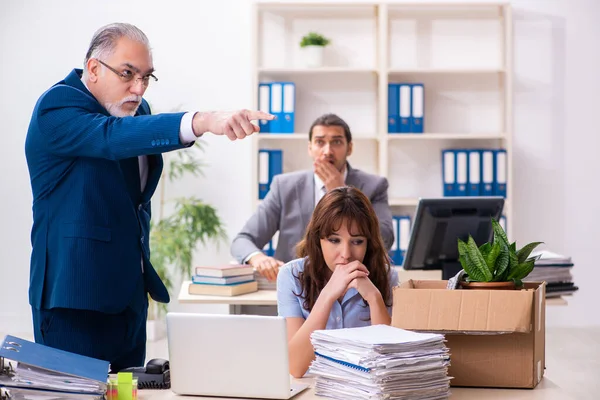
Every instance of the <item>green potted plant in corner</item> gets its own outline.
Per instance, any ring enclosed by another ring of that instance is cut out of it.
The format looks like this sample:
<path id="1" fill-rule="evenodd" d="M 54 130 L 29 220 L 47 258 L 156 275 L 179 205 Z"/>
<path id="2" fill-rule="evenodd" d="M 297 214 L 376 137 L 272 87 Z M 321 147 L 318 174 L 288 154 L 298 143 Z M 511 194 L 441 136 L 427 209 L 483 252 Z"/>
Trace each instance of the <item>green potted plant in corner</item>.
<path id="1" fill-rule="evenodd" d="M 458 239 L 459 260 L 465 273 L 459 285 L 465 289 L 511 289 L 520 288 L 524 285 L 522 281 L 533 269 L 537 257 L 529 257 L 533 249 L 543 242 L 532 242 L 517 250 L 516 242 L 510 243 L 504 230 L 496 220 L 492 219 L 493 233 L 493 241 L 484 243 L 479 248 L 470 234 L 467 242 Z"/>
<path id="2" fill-rule="evenodd" d="M 190 279 L 192 272 L 192 261 L 193 253 L 199 243 L 206 244 L 209 240 L 218 244 L 227 237 L 222 223 L 215 208 L 194 197 L 185 197 L 174 199 L 172 210 L 168 215 L 165 214 L 166 198 L 166 187 L 168 183 L 172 183 L 189 174 L 196 176 L 201 175 L 203 165 L 195 156 L 203 151 L 203 143 L 198 139 L 192 147 L 164 155 L 165 167 L 160 185 L 160 203 L 157 221 L 152 220 L 150 234 L 151 256 L 151 262 L 173 298 L 173 285 L 178 278 Z M 149 297 L 147 336 L 150 341 L 164 337 L 166 330 L 163 317 L 167 309 L 167 305 L 162 303 L 156 303 Z"/>
<path id="3" fill-rule="evenodd" d="M 303 50 L 304 54 L 304 59 L 307 67 L 321 67 L 323 64 L 323 57 L 324 47 L 328 45 L 331 41 L 320 34 L 315 32 L 310 32 L 301 38 L 300 46 Z"/>

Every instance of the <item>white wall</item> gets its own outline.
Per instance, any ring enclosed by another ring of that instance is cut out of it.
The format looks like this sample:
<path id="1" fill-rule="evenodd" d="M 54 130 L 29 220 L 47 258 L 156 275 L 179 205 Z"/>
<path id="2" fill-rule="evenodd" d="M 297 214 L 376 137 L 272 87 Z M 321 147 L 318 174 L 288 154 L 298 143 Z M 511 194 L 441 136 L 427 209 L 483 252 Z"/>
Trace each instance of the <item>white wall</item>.
<path id="1" fill-rule="evenodd" d="M 195 1 L 190 0 L 85 2 L 71 0 L 35 1 L 4 0 L 0 4 L 0 118 L 4 155 L 0 160 L 0 294 L 0 331 L 16 333 L 31 331 L 30 314 L 27 298 L 30 247 L 31 197 L 24 151 L 24 140 L 32 109 L 39 95 L 75 67 L 80 67 L 92 33 L 101 25 L 115 21 L 131 21 L 147 33 L 154 48 L 154 61 L 160 81 L 146 95 L 156 109 L 166 110 L 179 106 L 192 110 L 242 108 L 251 105 L 250 0 Z M 594 202 L 598 198 L 597 177 L 600 172 L 600 131 L 595 116 L 600 85 L 600 56 L 594 47 L 600 37 L 600 27 L 594 19 L 600 14 L 600 2 L 592 0 L 514 0 L 515 87 L 515 221 L 512 221 L 518 243 L 543 239 L 551 249 L 572 255 L 576 263 L 575 280 L 581 289 L 569 302 L 569 307 L 549 307 L 548 325 L 600 325 L 600 316 L 595 307 L 599 302 L 594 289 L 600 273 L 594 254 L 600 235 L 595 228 Z M 171 195 L 193 194 L 217 206 L 231 239 L 250 214 L 250 141 L 230 143 L 227 139 L 208 136 L 207 143 L 205 177 L 185 181 L 171 191 Z M 229 259 L 227 242 L 217 250 L 197 251 L 195 263 L 219 263 Z"/>

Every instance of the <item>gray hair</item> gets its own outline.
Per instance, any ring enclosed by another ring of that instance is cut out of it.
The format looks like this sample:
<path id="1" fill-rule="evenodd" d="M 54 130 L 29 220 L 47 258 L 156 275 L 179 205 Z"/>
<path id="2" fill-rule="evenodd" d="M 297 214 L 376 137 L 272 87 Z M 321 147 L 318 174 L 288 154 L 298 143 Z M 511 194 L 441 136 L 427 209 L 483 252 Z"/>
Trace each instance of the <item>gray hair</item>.
<path id="1" fill-rule="evenodd" d="M 150 50 L 149 40 L 141 30 L 135 26 L 127 23 L 113 23 L 108 25 L 104 26 L 97 30 L 93 36 L 84 61 L 84 74 L 86 71 L 86 67 L 87 63 L 90 58 L 106 58 L 112 54 L 115 49 L 118 39 L 125 37 L 143 44 Z"/>

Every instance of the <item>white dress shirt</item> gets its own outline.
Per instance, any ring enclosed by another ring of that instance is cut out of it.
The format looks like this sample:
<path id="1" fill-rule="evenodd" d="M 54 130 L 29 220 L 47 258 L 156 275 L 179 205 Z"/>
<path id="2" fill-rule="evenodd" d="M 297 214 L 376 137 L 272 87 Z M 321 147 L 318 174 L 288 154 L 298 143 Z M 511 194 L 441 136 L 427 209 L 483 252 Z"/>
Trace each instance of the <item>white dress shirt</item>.
<path id="1" fill-rule="evenodd" d="M 316 173 L 314 175 L 314 186 L 315 200 L 314 204 L 316 205 L 324 195 L 326 193 L 326 189 L 324 184 L 322 180 L 318 177 Z M 243 261 L 244 264 L 247 264 L 250 259 L 254 256 L 263 252 L 257 251 L 248 255 Z M 344 172 L 344 183 L 346 180 L 349 168 L 345 167 Z"/>
<path id="2" fill-rule="evenodd" d="M 314 176 L 315 200 L 314 204 L 316 205 L 324 195 L 326 192 L 325 184 L 323 182 L 318 176 L 315 172 Z M 344 182 L 346 181 L 348 170 L 347 166 L 345 166 L 344 171 Z"/>

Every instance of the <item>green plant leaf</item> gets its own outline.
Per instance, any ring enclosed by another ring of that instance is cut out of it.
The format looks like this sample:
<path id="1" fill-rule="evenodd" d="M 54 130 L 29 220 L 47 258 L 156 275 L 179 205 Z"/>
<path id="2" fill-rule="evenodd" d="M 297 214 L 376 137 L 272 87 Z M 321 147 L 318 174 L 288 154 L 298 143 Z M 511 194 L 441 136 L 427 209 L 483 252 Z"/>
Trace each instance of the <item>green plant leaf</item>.
<path id="1" fill-rule="evenodd" d="M 480 252 L 483 256 L 485 259 L 492 249 L 492 247 L 491 243 L 487 242 L 485 243 L 479 247 Z"/>
<path id="2" fill-rule="evenodd" d="M 493 281 L 497 282 L 502 281 L 506 281 L 507 276 L 509 271 L 508 269 L 509 263 L 509 251 L 507 247 L 500 244 L 501 243 L 496 243 L 495 246 L 497 245 L 500 249 L 498 256 L 495 261 L 495 275 Z"/>
<path id="3" fill-rule="evenodd" d="M 505 244 L 508 248 L 510 244 L 506 235 L 506 234 L 501 226 L 496 220 L 492 218 L 491 221 L 494 234 L 494 243 L 498 242 L 502 245 L 503 244 Z"/>
<path id="4" fill-rule="evenodd" d="M 487 265 L 485 260 L 482 255 L 476 243 L 470 234 L 469 237 L 466 248 L 467 248 L 467 253 L 466 260 L 468 265 L 471 272 L 467 271 L 470 277 L 478 281 L 484 282 L 488 282 L 492 280 L 493 276 Z"/>
<path id="5" fill-rule="evenodd" d="M 482 254 L 491 273 L 495 276 L 496 274 L 495 272 L 497 268 L 496 265 L 496 260 L 500 254 L 501 250 L 501 247 L 499 243 L 495 243 L 494 246 L 490 245 L 490 251 L 486 254 Z"/>
<path id="6" fill-rule="evenodd" d="M 531 252 L 539 245 L 543 243 L 544 242 L 533 242 L 526 245 L 522 248 L 517 251 L 517 254 L 518 262 L 521 263 L 525 262 L 528 258 Z"/>
<path id="7" fill-rule="evenodd" d="M 516 255 L 516 242 L 512 242 L 514 243 L 511 243 L 510 247 L 509 247 L 511 251 L 515 253 Z"/>
<path id="8" fill-rule="evenodd" d="M 467 250 L 467 244 L 459 238 L 458 241 L 458 247 L 459 255 L 466 255 L 468 251 Z"/>
<path id="9" fill-rule="evenodd" d="M 320 34 L 315 32 L 310 32 L 301 38 L 300 47 L 304 47 L 312 45 L 317 46 L 327 46 L 331 41 Z"/>
<path id="10" fill-rule="evenodd" d="M 523 282 L 519 279 L 515 279 L 517 278 L 513 279 L 513 281 L 515 284 L 515 286 L 519 288 L 523 286 Z"/>
<path id="11" fill-rule="evenodd" d="M 514 246 L 511 246 L 508 251 L 509 257 L 509 263 L 508 270 L 510 271 L 508 275 L 509 275 L 508 280 L 510 280 L 510 274 L 511 276 L 513 270 L 518 267 L 519 263 L 518 260 Z"/>
<path id="12" fill-rule="evenodd" d="M 521 280 L 528 276 L 531 271 L 532 271 L 534 267 L 534 262 L 532 261 L 528 261 L 530 262 L 526 262 L 518 264 L 515 268 L 512 268 L 510 273 L 508 277 L 508 280 Z"/>

